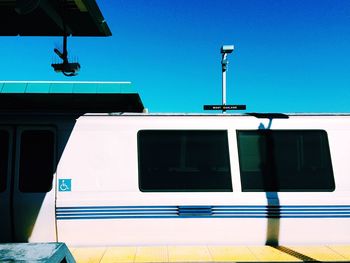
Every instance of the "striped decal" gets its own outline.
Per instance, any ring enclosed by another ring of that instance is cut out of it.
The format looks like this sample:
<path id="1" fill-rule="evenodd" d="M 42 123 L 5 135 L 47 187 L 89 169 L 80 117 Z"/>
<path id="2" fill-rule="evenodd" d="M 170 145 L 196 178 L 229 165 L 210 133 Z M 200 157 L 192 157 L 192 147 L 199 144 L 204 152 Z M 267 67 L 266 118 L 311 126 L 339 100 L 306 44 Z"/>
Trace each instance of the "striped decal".
<path id="1" fill-rule="evenodd" d="M 94 206 L 72 207 L 56 207 L 56 218 L 59 220 L 71 220 L 94 219 L 124 219 L 159 218 L 350 218 L 350 205 L 332 205 L 328 206 Z"/>

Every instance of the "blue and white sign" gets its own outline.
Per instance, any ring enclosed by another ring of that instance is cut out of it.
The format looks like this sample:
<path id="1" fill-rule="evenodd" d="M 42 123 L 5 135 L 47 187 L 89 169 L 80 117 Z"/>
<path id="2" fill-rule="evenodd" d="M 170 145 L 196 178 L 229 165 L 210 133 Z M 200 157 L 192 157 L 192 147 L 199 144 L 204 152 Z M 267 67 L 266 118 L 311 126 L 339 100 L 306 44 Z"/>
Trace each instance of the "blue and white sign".
<path id="1" fill-rule="evenodd" d="M 71 190 L 71 179 L 59 179 L 58 188 L 59 191 L 66 192 L 70 192 Z"/>

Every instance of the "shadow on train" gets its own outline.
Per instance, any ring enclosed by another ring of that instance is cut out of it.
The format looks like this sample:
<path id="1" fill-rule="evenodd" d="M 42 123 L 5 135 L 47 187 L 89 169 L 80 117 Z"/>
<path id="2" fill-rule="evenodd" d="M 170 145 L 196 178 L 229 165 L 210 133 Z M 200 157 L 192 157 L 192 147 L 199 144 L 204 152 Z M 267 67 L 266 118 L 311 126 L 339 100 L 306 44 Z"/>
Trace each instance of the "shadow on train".
<path id="1" fill-rule="evenodd" d="M 278 197 L 279 182 L 277 174 L 275 162 L 276 158 L 275 159 L 274 141 L 269 133 L 267 133 L 264 141 L 260 138 L 259 144 L 260 156 L 266 156 L 267 158 L 261 168 L 263 174 L 269 174 L 269 176 L 263 176 L 263 180 L 264 188 L 266 194 L 267 204 L 267 225 L 266 238 L 265 245 L 272 247 L 282 252 L 299 259 L 303 261 L 312 262 L 320 262 L 320 261 L 293 250 L 285 246 L 279 246 L 280 223 L 281 215 L 280 204 L 279 195 Z M 269 118 L 269 124 L 265 127 L 263 123 L 260 123 L 259 130 L 270 130 L 273 122 L 273 118 Z M 265 155 L 266 148 L 270 149 L 269 154 Z"/>
<path id="2" fill-rule="evenodd" d="M 267 132 L 265 140 L 260 136 L 259 145 L 260 156 L 266 156 L 267 158 L 262 165 L 261 170 L 263 175 L 269 174 L 269 177 L 263 176 L 263 180 L 264 188 L 266 194 L 267 204 L 267 219 L 268 217 L 267 225 L 266 240 L 265 245 L 278 246 L 279 242 L 280 222 L 280 204 L 278 194 L 278 192 L 270 192 L 272 188 L 274 190 L 279 187 L 278 180 L 275 169 L 276 169 L 274 153 L 274 142 L 271 137 Z M 259 130 L 270 130 L 273 122 L 273 118 L 269 118 L 269 121 L 266 128 L 263 123 L 260 123 Z M 269 154 L 265 154 L 266 148 L 270 149 Z"/>

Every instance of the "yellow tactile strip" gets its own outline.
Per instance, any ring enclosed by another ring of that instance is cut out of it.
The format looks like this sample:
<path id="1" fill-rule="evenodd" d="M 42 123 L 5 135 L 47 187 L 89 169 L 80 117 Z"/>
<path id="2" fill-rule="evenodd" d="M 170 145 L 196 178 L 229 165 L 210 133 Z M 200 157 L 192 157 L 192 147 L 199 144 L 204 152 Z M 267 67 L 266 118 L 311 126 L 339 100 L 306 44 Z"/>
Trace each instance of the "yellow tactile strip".
<path id="1" fill-rule="evenodd" d="M 140 263 L 163 262 L 173 263 L 174 262 L 350 262 L 350 245 L 332 245 L 328 246 L 279 246 L 275 247 L 269 246 L 177 246 L 131 247 L 72 247 L 70 249 L 77 263 L 81 263 L 85 262 L 92 263 Z"/>
<path id="2" fill-rule="evenodd" d="M 209 250 L 211 255 L 214 262 L 230 262 L 234 261 L 249 262 L 253 262 L 257 260 L 256 256 L 252 253 L 251 252 L 248 247 L 242 246 L 209 246 Z"/>

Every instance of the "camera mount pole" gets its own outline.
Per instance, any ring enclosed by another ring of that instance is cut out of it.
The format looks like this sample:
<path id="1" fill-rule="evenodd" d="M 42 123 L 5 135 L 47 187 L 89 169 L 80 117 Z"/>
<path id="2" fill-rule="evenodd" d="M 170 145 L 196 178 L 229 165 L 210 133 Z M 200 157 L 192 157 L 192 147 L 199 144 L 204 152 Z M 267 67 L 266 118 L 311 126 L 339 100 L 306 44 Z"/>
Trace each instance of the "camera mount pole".
<path id="1" fill-rule="evenodd" d="M 225 106 L 226 106 L 226 74 L 228 62 L 227 57 L 227 53 L 222 53 L 222 58 L 221 62 L 222 66 L 222 105 Z M 223 108 L 222 112 L 225 113 L 226 113 L 226 110 Z"/>
<path id="2" fill-rule="evenodd" d="M 221 48 L 221 52 L 222 60 L 221 58 L 222 74 L 222 104 L 220 105 L 204 105 L 204 110 L 220 110 L 223 112 L 221 113 L 226 113 L 226 110 L 246 110 L 246 105 L 226 105 L 226 77 L 228 61 L 228 57 L 227 59 L 228 54 L 232 53 L 234 49 L 234 45 L 223 45 Z"/>

